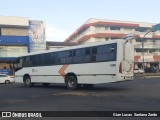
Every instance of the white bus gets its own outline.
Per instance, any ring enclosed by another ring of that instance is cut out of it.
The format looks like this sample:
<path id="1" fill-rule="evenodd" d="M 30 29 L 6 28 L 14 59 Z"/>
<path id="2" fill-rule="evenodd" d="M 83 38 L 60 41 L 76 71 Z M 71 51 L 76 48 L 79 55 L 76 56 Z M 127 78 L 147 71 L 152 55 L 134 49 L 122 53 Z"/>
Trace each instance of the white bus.
<path id="1" fill-rule="evenodd" d="M 89 87 L 95 84 L 115 82 L 130 80 L 133 80 L 133 71 L 134 53 L 134 49 L 133 45 L 129 42 L 125 40 L 121 39 L 116 39 L 118 40 L 113 40 L 109 41 L 92 43 L 70 47 L 54 50 L 50 50 L 38 53 L 30 53 L 26 55 L 18 57 L 17 61 L 14 65 L 16 71 L 15 74 L 16 78 L 15 79 L 16 82 L 24 82 L 25 86 L 30 87 L 37 83 L 41 83 L 45 86 L 47 86 L 51 83 L 65 83 L 68 89 L 75 89 L 80 86 Z"/>

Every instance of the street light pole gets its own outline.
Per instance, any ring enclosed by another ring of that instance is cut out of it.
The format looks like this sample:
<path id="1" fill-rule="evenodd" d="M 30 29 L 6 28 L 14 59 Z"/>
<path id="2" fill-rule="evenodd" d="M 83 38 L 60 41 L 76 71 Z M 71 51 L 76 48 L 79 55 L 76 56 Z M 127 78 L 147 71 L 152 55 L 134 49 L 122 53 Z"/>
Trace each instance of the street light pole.
<path id="1" fill-rule="evenodd" d="M 145 74 L 145 70 L 144 59 L 144 40 L 145 36 L 151 32 L 153 32 L 151 30 L 146 33 L 145 34 L 143 38 L 141 38 L 142 44 L 142 67 L 144 71 Z"/>
<path id="2" fill-rule="evenodd" d="M 149 31 L 146 33 L 145 34 L 143 37 L 142 39 L 141 37 L 142 45 L 142 68 L 144 72 L 143 71 L 143 76 L 145 79 L 145 68 L 144 55 L 144 39 L 147 34 L 153 31 L 150 31 L 152 30 Z"/>
<path id="3" fill-rule="evenodd" d="M 160 30 L 160 23 L 158 24 L 157 24 L 153 26 L 152 27 L 147 33 L 146 32 L 143 38 L 140 37 L 140 38 L 142 42 L 142 65 L 144 72 L 144 78 L 145 76 L 145 71 L 144 58 L 144 40 L 145 36 L 151 32 L 155 32 L 159 30 Z"/>

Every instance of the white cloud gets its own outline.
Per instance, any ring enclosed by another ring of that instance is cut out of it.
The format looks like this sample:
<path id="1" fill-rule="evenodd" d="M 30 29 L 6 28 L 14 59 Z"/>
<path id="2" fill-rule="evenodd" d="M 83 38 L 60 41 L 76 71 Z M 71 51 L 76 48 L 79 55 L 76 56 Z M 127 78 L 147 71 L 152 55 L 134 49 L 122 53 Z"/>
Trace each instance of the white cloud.
<path id="1" fill-rule="evenodd" d="M 46 28 L 46 41 L 56 41 L 63 42 L 71 33 L 71 32 L 66 30 L 57 28 L 52 25 L 47 25 Z"/>

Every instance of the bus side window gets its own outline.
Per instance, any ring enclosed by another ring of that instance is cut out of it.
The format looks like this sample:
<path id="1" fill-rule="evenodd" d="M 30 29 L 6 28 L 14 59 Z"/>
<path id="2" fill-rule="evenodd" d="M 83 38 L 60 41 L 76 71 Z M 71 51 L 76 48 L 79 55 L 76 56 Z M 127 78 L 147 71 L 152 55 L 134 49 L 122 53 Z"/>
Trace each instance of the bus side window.
<path id="1" fill-rule="evenodd" d="M 92 50 L 92 62 L 95 62 L 96 60 L 97 48 L 98 47 L 93 47 Z"/>
<path id="2" fill-rule="evenodd" d="M 37 54 L 38 55 L 34 55 L 33 58 L 33 66 L 43 66 L 43 55 Z"/>
<path id="3" fill-rule="evenodd" d="M 36 66 L 37 65 L 36 56 L 35 54 L 33 57 L 33 66 Z"/>
<path id="4" fill-rule="evenodd" d="M 23 67 L 27 67 L 26 61 L 26 57 L 23 57 Z"/>
<path id="5" fill-rule="evenodd" d="M 45 53 L 44 56 L 44 65 L 53 65 L 54 63 L 54 53 Z"/>
<path id="6" fill-rule="evenodd" d="M 107 54 L 106 46 L 98 46 L 97 48 L 96 61 L 103 61 L 107 60 L 107 56 L 106 52 Z"/>
<path id="7" fill-rule="evenodd" d="M 43 54 L 39 54 L 41 55 L 37 55 L 37 62 L 38 66 L 43 66 Z"/>
<path id="8" fill-rule="evenodd" d="M 59 58 L 57 57 L 58 55 L 57 51 L 55 54 L 55 65 L 58 65 L 59 63 Z"/>
<path id="9" fill-rule="evenodd" d="M 20 63 L 20 58 L 17 58 L 15 63 L 14 64 L 14 68 L 18 68 L 18 64 Z"/>
<path id="10" fill-rule="evenodd" d="M 83 49 L 76 49 L 75 51 L 74 49 L 73 59 L 73 63 L 82 63 L 84 61 L 82 60 L 84 55 L 85 55 L 85 50 Z"/>
<path id="11" fill-rule="evenodd" d="M 55 53 L 50 53 L 50 55 L 51 57 L 49 61 L 50 61 L 50 64 L 55 64 Z"/>
<path id="12" fill-rule="evenodd" d="M 85 48 L 85 54 L 83 58 L 83 62 L 91 62 L 91 52 L 90 48 Z"/>
<path id="13" fill-rule="evenodd" d="M 32 65 L 32 56 L 28 56 L 23 59 L 24 61 L 25 68 L 26 67 L 31 67 Z"/>
<path id="14" fill-rule="evenodd" d="M 98 46 L 97 49 L 96 61 L 114 61 L 115 59 L 115 47 L 112 45 L 105 45 L 101 46 Z"/>
<path id="15" fill-rule="evenodd" d="M 18 62 L 18 68 L 22 68 L 23 63 L 23 59 L 21 57 Z"/>
<path id="16" fill-rule="evenodd" d="M 45 53 L 44 56 L 44 65 L 49 65 L 49 61 L 50 55 L 49 57 L 50 54 L 49 53 Z"/>
<path id="17" fill-rule="evenodd" d="M 63 52 L 59 52 L 58 55 L 58 57 L 60 61 L 60 64 L 64 64 L 65 62 L 65 52 L 61 51 Z"/>
<path id="18" fill-rule="evenodd" d="M 69 63 L 67 64 L 72 63 L 72 51 L 66 51 L 65 54 L 65 63 Z"/>

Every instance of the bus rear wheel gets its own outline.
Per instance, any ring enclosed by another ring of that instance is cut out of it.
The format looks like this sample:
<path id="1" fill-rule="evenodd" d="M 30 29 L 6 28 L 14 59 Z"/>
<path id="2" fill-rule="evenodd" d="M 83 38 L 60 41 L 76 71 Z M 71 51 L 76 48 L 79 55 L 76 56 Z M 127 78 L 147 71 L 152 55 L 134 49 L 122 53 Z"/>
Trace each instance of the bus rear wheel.
<path id="1" fill-rule="evenodd" d="M 77 89 L 78 85 L 77 80 L 75 76 L 67 76 L 66 80 L 65 81 L 66 85 L 68 89 L 73 90 Z"/>
<path id="2" fill-rule="evenodd" d="M 24 79 L 24 83 L 26 87 L 32 87 L 33 85 L 31 81 L 31 78 L 29 77 L 25 77 Z"/>

